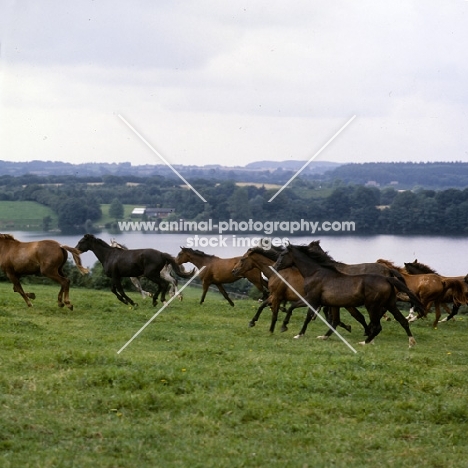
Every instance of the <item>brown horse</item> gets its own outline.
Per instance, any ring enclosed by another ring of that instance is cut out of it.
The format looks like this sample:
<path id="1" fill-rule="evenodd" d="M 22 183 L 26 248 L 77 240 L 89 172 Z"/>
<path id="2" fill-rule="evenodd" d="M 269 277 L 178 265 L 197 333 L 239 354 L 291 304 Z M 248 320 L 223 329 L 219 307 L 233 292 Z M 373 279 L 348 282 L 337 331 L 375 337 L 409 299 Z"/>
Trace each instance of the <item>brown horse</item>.
<path id="1" fill-rule="evenodd" d="M 362 344 L 370 343 L 380 332 L 382 328 L 380 322 L 384 312 L 388 310 L 405 330 L 409 338 L 410 347 L 415 344 L 408 322 L 397 308 L 395 288 L 408 294 L 419 309 L 423 307 L 418 299 L 403 282 L 396 278 L 370 274 L 350 275 L 342 273 L 336 268 L 334 260 L 326 253 L 314 251 L 307 246 L 298 246 L 288 245 L 273 267 L 280 271 L 295 264 L 305 279 L 304 288 L 306 294 L 305 298 L 315 311 L 324 304 L 333 307 L 354 307 L 365 306 L 369 314 L 370 319 L 368 336 Z M 310 310 L 299 335 L 303 335 L 312 317 Z M 336 322 L 331 325 L 336 329 Z"/>
<path id="2" fill-rule="evenodd" d="M 272 320 L 270 328 L 270 332 L 273 334 L 278 315 L 280 304 L 286 301 L 292 302 L 291 304 L 282 325 L 281 332 L 287 331 L 290 318 L 294 309 L 307 306 L 299 296 L 280 278 L 274 273 L 270 267 L 274 265 L 280 253 L 280 251 L 270 249 L 266 250 L 259 247 L 254 247 L 247 251 L 235 266 L 232 272 L 236 275 L 243 275 L 254 268 L 259 268 L 268 279 L 268 289 L 271 293 L 268 297 L 261 305 L 254 316 L 249 323 L 250 328 L 255 325 L 265 307 L 270 306 L 272 313 Z M 296 267 L 283 270 L 281 276 L 285 280 L 298 292 L 300 296 L 304 297 L 304 279 Z M 362 324 L 367 334 L 367 325 L 363 316 L 357 309 L 352 308 L 348 310 L 354 318 Z M 351 331 L 351 327 L 339 321 L 338 325 L 344 328 L 348 331 Z M 325 335 L 318 338 L 326 339 L 330 335 Z"/>
<path id="3" fill-rule="evenodd" d="M 466 282 L 467 275 L 463 276 L 454 277 L 460 284 L 463 291 L 463 297 L 460 297 L 460 294 L 449 289 L 446 292 L 443 303 L 441 304 L 448 314 L 448 316 L 441 320 L 441 322 L 447 321 L 453 318 L 458 313 L 460 306 L 467 303 L 468 299 L 468 285 Z M 417 259 L 412 262 L 405 263 L 405 270 L 410 274 L 436 274 L 440 276 L 442 280 L 447 280 L 447 278 L 438 274 L 434 269 L 420 262 Z M 452 311 L 448 310 L 447 303 L 453 303 Z"/>
<path id="4" fill-rule="evenodd" d="M 200 305 L 204 302 L 208 289 L 211 284 L 215 284 L 223 296 L 231 306 L 235 306 L 222 285 L 239 281 L 240 277 L 233 275 L 232 270 L 234 266 L 241 257 L 226 258 L 222 258 L 199 251 L 191 248 L 182 247 L 175 260 L 179 265 L 185 263 L 192 263 L 199 269 L 205 267 L 199 276 L 202 282 L 203 291 L 201 296 Z M 267 283 L 262 277 L 260 270 L 255 269 L 244 275 L 248 280 L 255 285 L 260 292 L 265 295 L 266 291 Z"/>
<path id="5" fill-rule="evenodd" d="M 387 277 L 399 277 L 400 280 L 404 282 L 403 277 L 395 270 L 381 263 L 376 262 L 372 262 L 353 264 L 347 264 L 339 261 L 335 261 L 335 266 L 340 272 L 351 275 L 362 274 L 375 274 Z M 320 240 L 313 241 L 308 245 L 310 250 L 325 253 L 320 244 Z M 390 318 L 384 313 L 384 320 L 390 320 Z M 331 334 L 331 329 L 327 333 Z"/>
<path id="6" fill-rule="evenodd" d="M 71 253 L 75 263 L 80 272 L 84 274 L 89 272 L 86 268 L 81 265 L 80 253 L 77 249 L 64 245 L 60 244 L 54 240 L 44 240 L 28 242 L 21 242 L 8 234 L 0 234 L 0 267 L 6 275 L 13 285 L 13 290 L 21 295 L 28 306 L 33 306 L 29 299 L 35 299 L 35 293 L 25 293 L 20 282 L 20 276 L 40 274 L 53 280 L 61 286 L 58 296 L 58 307 L 66 306 L 72 311 L 74 306 L 70 303 L 69 296 L 69 292 L 70 280 L 64 276 L 63 269 L 68 257 L 67 251 Z"/>
<path id="7" fill-rule="evenodd" d="M 447 291 L 452 290 L 453 296 L 462 301 L 464 296 L 463 287 L 457 278 L 441 277 L 435 273 L 421 274 L 409 274 L 405 268 L 396 266 L 391 262 L 380 258 L 377 262 L 382 263 L 398 271 L 403 277 L 408 287 L 420 300 L 424 306 L 424 311 L 419 313 L 416 318 L 409 320 L 413 321 L 419 318 L 426 317 L 432 304 L 434 304 L 436 315 L 433 325 L 436 329 L 441 314 L 440 309 L 441 304 L 445 301 Z"/>

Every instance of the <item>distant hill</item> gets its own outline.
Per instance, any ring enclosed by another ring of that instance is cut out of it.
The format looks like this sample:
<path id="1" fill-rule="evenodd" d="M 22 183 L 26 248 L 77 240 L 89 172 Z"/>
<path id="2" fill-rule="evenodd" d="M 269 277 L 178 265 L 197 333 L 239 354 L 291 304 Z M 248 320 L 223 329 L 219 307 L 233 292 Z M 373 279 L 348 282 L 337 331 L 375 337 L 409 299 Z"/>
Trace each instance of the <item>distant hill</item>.
<path id="1" fill-rule="evenodd" d="M 451 187 L 455 188 L 468 187 L 468 162 L 462 162 L 403 163 L 372 163 L 350 164 L 343 165 L 325 174 L 326 180 L 339 179 L 346 183 L 362 185 L 385 186 L 393 186 L 396 188 L 413 188 L 417 186 L 428 188 L 447 188 Z"/>
<path id="2" fill-rule="evenodd" d="M 402 163 L 364 163 L 342 164 L 326 161 L 312 161 L 301 174 L 301 178 L 324 181 L 340 180 L 348 184 L 366 185 L 379 187 L 392 186 L 397 189 L 411 189 L 415 187 L 438 189 L 468 187 L 468 162 Z M 128 180 L 160 176 L 170 179 L 178 179 L 169 167 L 163 164 L 147 165 L 133 165 L 129 162 L 121 163 L 88 163 L 76 164 L 48 161 L 12 162 L 0 161 L 0 177 L 5 176 L 18 177 L 32 175 L 42 178 L 50 176 L 72 176 L 90 181 L 97 181 L 110 176 L 122 177 Z M 203 179 L 220 180 L 232 180 L 238 182 L 268 183 L 283 184 L 307 162 L 296 160 L 273 161 L 266 160 L 249 163 L 245 166 L 232 167 L 220 165 L 175 165 L 177 170 L 190 180 Z"/>
<path id="3" fill-rule="evenodd" d="M 308 161 L 294 160 L 287 160 L 285 161 L 259 161 L 250 163 L 245 166 L 245 169 L 274 171 L 280 169 L 284 170 L 297 171 Z M 322 174 L 327 171 L 334 170 L 343 164 L 325 161 L 313 161 L 306 167 L 305 172 L 311 174 Z"/>

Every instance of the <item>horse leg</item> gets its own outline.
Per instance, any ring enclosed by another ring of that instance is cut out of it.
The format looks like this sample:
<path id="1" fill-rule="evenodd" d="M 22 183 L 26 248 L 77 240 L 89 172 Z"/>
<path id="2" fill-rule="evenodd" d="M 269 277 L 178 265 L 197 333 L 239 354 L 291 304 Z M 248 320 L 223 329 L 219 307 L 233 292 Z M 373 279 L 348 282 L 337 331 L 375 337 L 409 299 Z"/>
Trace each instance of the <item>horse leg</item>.
<path id="1" fill-rule="evenodd" d="M 364 330 L 364 336 L 368 336 L 369 332 L 369 329 L 364 316 L 363 315 L 357 308 L 353 307 L 348 307 L 350 308 L 346 308 L 353 318 L 357 321 L 363 326 Z"/>
<path id="2" fill-rule="evenodd" d="M 457 304 L 453 303 L 452 311 L 451 312 L 448 316 L 441 320 L 441 322 L 449 321 L 449 320 L 453 319 L 456 314 L 457 316 L 460 306 L 460 304 Z"/>
<path id="3" fill-rule="evenodd" d="M 294 338 L 298 339 L 305 335 L 305 333 L 307 329 L 307 327 L 310 322 L 315 316 L 316 312 L 314 311 L 318 310 L 318 305 L 315 305 L 308 301 L 312 306 L 312 309 L 308 308 L 305 320 L 303 325 L 298 335 L 297 334 Z"/>
<path id="4" fill-rule="evenodd" d="M 338 326 L 341 325 L 344 329 L 346 326 L 341 322 L 340 315 L 340 307 L 331 307 L 327 306 L 323 308 L 327 321 L 331 326 L 331 328 L 329 327 L 326 333 L 317 337 L 319 339 L 325 340 L 329 338 Z"/>
<path id="5" fill-rule="evenodd" d="M 277 300 L 277 298 L 274 298 L 271 304 L 272 316 L 272 318 L 270 328 L 270 333 L 274 333 L 275 326 L 277 321 L 278 313 L 280 305 L 280 301 Z"/>
<path id="6" fill-rule="evenodd" d="M 270 297 L 265 300 L 264 300 L 260 306 L 257 310 L 256 313 L 249 323 L 249 327 L 254 327 L 260 316 L 265 307 L 267 307 L 271 302 Z"/>
<path id="7" fill-rule="evenodd" d="M 285 318 L 282 323 L 281 332 L 284 332 L 288 330 L 287 326 L 289 323 L 292 313 L 295 308 L 304 307 L 305 305 L 302 300 L 299 300 L 292 303 L 286 312 L 286 314 Z"/>
<path id="8" fill-rule="evenodd" d="M 439 321 L 441 314 L 440 306 L 440 302 L 436 301 L 434 305 L 435 305 L 435 319 L 433 324 L 433 328 L 436 329 L 437 329 L 437 325 Z"/>
<path id="9" fill-rule="evenodd" d="M 368 309 L 370 320 L 368 328 L 369 330 L 369 334 L 365 341 L 358 343 L 364 345 L 371 343 L 377 335 L 381 332 L 382 328 L 380 320 L 384 313 L 386 309 L 381 308 L 373 309 Z"/>
<path id="10" fill-rule="evenodd" d="M 12 273 L 8 272 L 6 273 L 13 286 L 13 291 L 18 293 L 22 296 L 28 307 L 32 307 L 32 303 L 30 302 L 29 298 L 33 299 L 36 297 L 31 293 L 25 293 L 22 287 L 18 277 Z"/>
<path id="11" fill-rule="evenodd" d="M 113 280 L 111 291 L 116 295 L 117 299 L 124 303 L 125 304 L 129 304 L 133 306 L 138 305 L 129 297 L 128 297 L 124 291 L 121 283 L 120 278 L 114 277 Z"/>
<path id="12" fill-rule="evenodd" d="M 234 303 L 233 302 L 230 298 L 222 285 L 223 284 L 217 284 L 217 286 L 219 290 L 223 296 L 229 303 L 232 307 L 234 307 Z"/>
<path id="13" fill-rule="evenodd" d="M 203 286 L 202 294 L 200 302 L 201 305 L 204 301 L 210 285 L 211 284 L 207 281 L 203 280 L 202 288 Z"/>
<path id="14" fill-rule="evenodd" d="M 396 305 L 391 305 L 391 306 L 388 310 L 400 324 L 403 328 L 407 334 L 409 338 L 409 348 L 413 347 L 416 343 L 416 342 L 414 338 L 410 329 L 409 322 L 403 315 Z"/>

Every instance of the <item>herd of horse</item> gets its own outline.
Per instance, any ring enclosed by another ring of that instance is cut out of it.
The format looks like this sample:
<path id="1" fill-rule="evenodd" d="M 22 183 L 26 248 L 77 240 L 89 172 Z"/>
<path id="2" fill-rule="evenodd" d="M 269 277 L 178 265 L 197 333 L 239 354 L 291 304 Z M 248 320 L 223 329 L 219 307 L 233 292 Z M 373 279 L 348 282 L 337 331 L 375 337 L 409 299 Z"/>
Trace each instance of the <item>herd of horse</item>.
<path id="1" fill-rule="evenodd" d="M 122 278 L 129 277 L 143 297 L 151 296 L 154 307 L 159 299 L 165 303 L 167 294 L 181 298 L 177 278 L 191 279 L 198 270 L 202 286 L 202 294 L 200 304 L 204 302 L 209 287 L 214 284 L 230 305 L 235 306 L 223 285 L 246 277 L 262 294 L 262 301 L 248 326 L 254 327 L 264 308 L 270 308 L 272 313 L 270 332 L 274 332 L 280 309 L 286 312 L 281 331 L 286 331 L 293 311 L 303 306 L 307 310 L 303 326 L 296 338 L 304 336 L 308 325 L 322 308 L 330 326 L 325 334 L 318 337 L 326 340 L 339 325 L 350 331 L 351 327 L 341 322 L 340 309 L 345 308 L 363 327 L 365 338 L 362 344 L 371 343 L 382 330 L 381 321 L 389 312 L 407 333 L 410 348 L 415 342 L 409 323 L 419 318 L 426 317 L 433 305 L 435 310 L 434 328 L 439 323 L 442 307 L 448 312 L 447 320 L 456 315 L 461 305 L 468 304 L 468 277 L 444 277 L 417 260 L 400 267 L 387 260 L 380 259 L 372 263 L 348 264 L 336 261 L 320 246 L 320 240 L 313 241 L 306 245 L 290 245 L 280 248 L 250 248 L 242 257 L 222 258 L 183 246 L 176 257 L 152 248 L 129 249 L 112 239 L 110 244 L 90 234 L 85 234 L 74 247 L 63 245 L 54 240 L 41 240 L 23 243 L 8 234 L 0 234 L 0 267 L 13 285 L 13 290 L 21 295 L 28 306 L 35 297 L 34 293 L 25 292 L 20 282 L 22 276 L 40 274 L 59 283 L 58 305 L 74 310 L 69 298 L 70 281 L 65 275 L 63 269 L 70 252 L 79 271 L 84 275 L 89 272 L 81 263 L 80 255 L 91 250 L 102 265 L 104 273 L 111 279 L 111 291 L 123 304 L 138 305 L 123 291 Z M 410 302 L 412 311 L 408 317 L 404 317 L 397 305 L 398 301 Z M 155 291 L 145 291 L 141 285 L 140 278 L 145 278 L 155 284 Z M 368 322 L 360 310 L 359 306 L 367 310 Z M 196 267 L 189 271 L 184 268 L 187 262 Z M 447 304 L 453 304 L 450 311 Z"/>

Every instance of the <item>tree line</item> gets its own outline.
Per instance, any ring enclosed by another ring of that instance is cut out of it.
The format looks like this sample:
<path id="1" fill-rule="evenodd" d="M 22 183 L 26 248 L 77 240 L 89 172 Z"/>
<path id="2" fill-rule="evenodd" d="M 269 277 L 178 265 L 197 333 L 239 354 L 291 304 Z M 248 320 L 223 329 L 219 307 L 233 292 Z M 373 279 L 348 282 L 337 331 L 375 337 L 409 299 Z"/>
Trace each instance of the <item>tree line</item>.
<path id="1" fill-rule="evenodd" d="M 268 201 L 278 190 L 255 185 L 239 186 L 233 181 L 219 181 L 199 179 L 190 182 L 206 200 L 206 204 L 188 188 L 180 186 L 179 181 L 165 177 L 131 178 L 110 176 L 91 181 L 63 175 L 58 182 L 54 177 L 44 178 L 30 177 L 25 185 L 25 177 L 17 178 L 8 177 L 8 184 L 3 175 L 0 179 L 0 200 L 26 200 L 35 201 L 49 207 L 57 214 L 59 227 L 63 233 L 91 231 L 102 216 L 101 204 L 110 204 L 117 220 L 120 212 L 118 204 L 132 204 L 136 206 L 163 207 L 175 209 L 173 218 L 200 221 L 210 219 L 216 222 L 231 219 L 238 221 L 253 219 L 259 221 L 293 221 L 302 219 L 310 221 L 354 221 L 356 234 L 417 234 L 462 235 L 468 233 L 468 189 L 429 190 L 424 188 L 402 191 L 391 188 L 370 187 L 358 184 L 348 184 L 336 179 L 328 183 L 303 179 L 297 179 L 271 202 Z"/>

